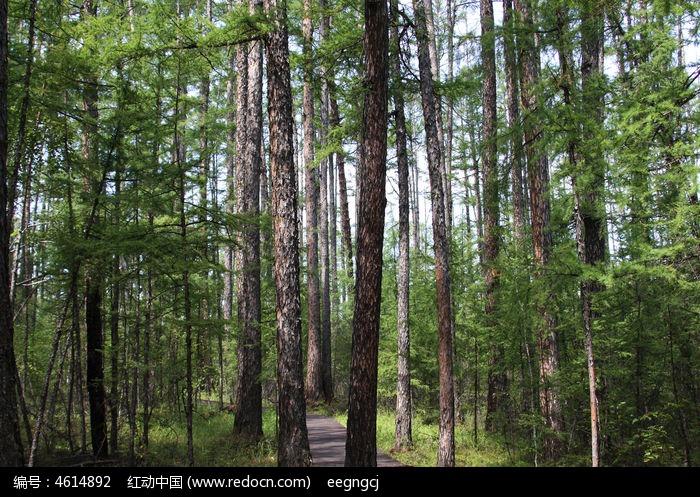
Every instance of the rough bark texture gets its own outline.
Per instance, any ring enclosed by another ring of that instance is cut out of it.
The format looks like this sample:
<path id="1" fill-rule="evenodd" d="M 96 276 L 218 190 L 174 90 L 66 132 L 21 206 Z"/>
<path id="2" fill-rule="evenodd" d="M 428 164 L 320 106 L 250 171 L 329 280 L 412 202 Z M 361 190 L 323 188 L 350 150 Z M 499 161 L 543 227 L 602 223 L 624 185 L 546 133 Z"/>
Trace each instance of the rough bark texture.
<path id="1" fill-rule="evenodd" d="M 306 230 L 307 276 L 308 324 L 307 366 L 306 381 L 306 396 L 308 402 L 315 402 L 321 399 L 323 383 L 321 364 L 322 356 L 321 311 L 321 301 L 319 277 L 319 257 L 318 253 L 319 239 L 318 233 L 319 171 L 314 159 L 314 140 L 315 134 L 314 115 L 313 80 L 314 75 L 312 55 L 313 25 L 311 17 L 312 0 L 304 0 L 304 14 L 302 25 L 304 65 L 303 84 L 303 158 L 306 175 Z"/>
<path id="2" fill-rule="evenodd" d="M 443 183 L 443 177 L 441 173 L 441 150 L 442 144 L 439 138 L 436 114 L 438 107 L 434 92 L 428 49 L 428 38 L 425 20 L 425 10 L 422 0 L 414 0 L 415 26 L 418 45 L 421 97 L 425 127 L 429 174 L 431 193 L 433 233 L 438 313 L 439 385 L 440 383 L 439 404 L 440 417 L 437 466 L 454 466 L 455 458 L 454 423 L 455 418 L 454 405 L 453 349 L 452 330 L 451 286 L 449 268 L 449 252 Z"/>
<path id="3" fill-rule="evenodd" d="M 330 276 L 329 229 L 329 211 L 328 176 L 330 157 L 326 154 L 320 162 L 319 188 L 320 202 L 319 221 L 320 243 L 321 283 L 321 364 L 322 391 L 323 399 L 326 403 L 331 403 L 333 396 L 333 389 L 331 363 L 331 309 Z M 325 154 L 329 124 L 329 94 L 326 68 L 322 66 L 320 70 L 321 82 L 320 121 L 321 126 L 320 137 L 320 145 Z M 323 12 L 320 24 L 320 43 L 324 43 L 329 29 L 329 17 Z M 325 9 L 325 0 L 319 0 L 319 8 Z"/>
<path id="4" fill-rule="evenodd" d="M 239 96 L 239 101 L 245 100 L 245 106 L 237 112 L 237 129 L 242 128 L 237 146 L 237 213 L 245 222 L 244 227 L 238 238 L 239 249 L 236 256 L 238 317 L 239 329 L 237 354 L 238 360 L 238 376 L 236 400 L 236 414 L 233 433 L 253 443 L 263 436 L 262 419 L 262 388 L 260 380 L 262 369 L 261 334 L 260 327 L 261 305 L 259 201 L 260 183 L 262 124 L 262 42 L 254 41 L 245 46 L 245 52 L 239 55 L 238 91 L 244 93 Z M 251 2 L 251 13 L 260 7 Z"/>
<path id="5" fill-rule="evenodd" d="M 494 431 L 503 426 L 503 412 L 506 387 L 506 377 L 502 369 L 503 347 L 496 334 L 497 324 L 496 314 L 497 310 L 497 294 L 499 283 L 497 263 L 500 247 L 499 206 L 499 189 L 497 135 L 496 64 L 493 0 L 480 0 L 481 26 L 481 52 L 483 76 L 483 125 L 482 132 L 483 152 L 482 168 L 483 180 L 483 216 L 485 237 L 483 258 L 485 275 L 485 306 L 486 324 L 489 330 L 489 344 L 487 402 L 485 426 L 488 431 Z"/>
<path id="6" fill-rule="evenodd" d="M 583 262 L 591 266 L 603 263 L 606 257 L 605 230 L 605 212 L 602 202 L 604 195 L 604 164 L 601 159 L 600 140 L 596 139 L 596 132 L 602 129 L 604 100 L 601 73 L 601 46 L 603 42 L 603 7 L 585 4 L 582 13 L 582 48 L 581 52 L 582 98 L 582 109 L 585 120 L 582 136 L 584 142 L 582 155 L 584 174 L 588 181 L 584 184 L 579 180 L 576 185 L 582 190 L 577 193 L 583 236 Z M 594 322 L 597 316 L 593 306 L 593 300 L 602 287 L 599 282 L 588 278 L 581 283 L 581 291 L 588 376 L 589 380 L 589 395 L 591 434 L 591 462 L 593 467 L 600 466 L 598 407 L 593 341 L 593 332 Z"/>
<path id="7" fill-rule="evenodd" d="M 336 154 L 336 160 L 338 172 L 338 182 L 341 222 L 341 238 L 342 244 L 345 249 L 348 279 L 353 280 L 353 252 L 347 192 L 347 184 L 345 172 L 345 154 L 341 151 Z M 330 102 L 331 110 L 331 125 L 335 127 L 340 126 L 340 118 L 338 110 L 337 101 L 333 95 Z"/>
<path id="8" fill-rule="evenodd" d="M 102 275 L 100 261 L 93 261 L 86 266 L 85 310 L 86 314 L 86 356 L 87 362 L 86 375 L 90 415 L 92 448 L 94 457 L 104 457 L 108 454 L 107 431 L 106 398 L 104 380 L 104 347 L 102 313 Z M 86 75 L 84 80 L 82 109 L 84 113 L 84 122 L 82 150 L 82 156 L 85 166 L 85 187 L 89 197 L 97 199 L 101 193 L 101 183 L 97 183 L 90 174 L 90 168 L 100 163 L 96 140 L 98 113 L 98 83 L 94 76 Z M 85 0 L 82 6 L 81 16 L 86 23 L 97 14 L 97 5 L 90 0 Z M 97 221 L 94 208 L 88 223 Z"/>
<path id="9" fill-rule="evenodd" d="M 518 41 L 520 51 L 521 73 L 521 101 L 525 113 L 523 130 L 526 149 L 534 259 L 537 270 L 536 279 L 544 279 L 551 252 L 552 238 L 550 230 L 549 180 L 548 157 L 539 144 L 543 130 L 539 116 L 536 88 L 540 81 L 540 63 L 539 48 L 536 42 L 534 16 L 531 6 L 531 0 L 519 0 L 515 2 L 519 17 L 520 27 Z M 546 426 L 554 434 L 561 432 L 563 424 L 559 399 L 552 379 L 559 370 L 559 358 L 557 326 L 556 318 L 548 306 L 548 302 L 543 301 L 538 304 L 538 311 L 541 317 L 537 332 L 538 341 L 540 392 L 540 410 Z M 555 434 L 545 439 L 545 449 L 548 456 L 555 457 L 561 448 Z M 545 300 L 551 300 L 549 294 Z"/>
<path id="10" fill-rule="evenodd" d="M 301 338 L 301 322 L 296 173 L 294 163 L 292 99 L 290 74 L 286 2 L 282 0 L 265 0 L 265 8 L 274 23 L 274 30 L 266 37 L 268 106 L 272 187 L 272 207 L 274 238 L 277 339 L 278 364 L 277 369 L 279 425 L 278 440 L 278 466 L 309 467 L 311 460 L 306 423 Z"/>
<path id="11" fill-rule="evenodd" d="M 365 80 L 366 88 L 363 119 L 363 164 L 359 180 L 361 184 L 358 208 L 357 271 L 355 294 L 349 395 L 345 467 L 376 467 L 376 428 L 377 380 L 379 330 L 381 305 L 382 255 L 384 224 L 387 140 L 388 72 L 388 10 L 385 0 L 365 0 L 365 47 L 366 61 Z"/>
<path id="12" fill-rule="evenodd" d="M 505 28 L 504 33 L 504 50 L 506 81 L 508 121 L 510 140 L 510 173 L 512 197 L 514 234 L 518 248 L 524 248 L 525 227 L 526 221 L 523 169 L 523 142 L 520 111 L 517 60 L 515 41 L 515 27 L 513 23 L 513 0 L 504 0 L 504 8 L 503 20 Z"/>
<path id="13" fill-rule="evenodd" d="M 10 281 L 10 213 L 13 209 L 8 204 L 8 171 L 7 167 L 8 149 L 8 103 L 7 99 L 8 79 L 8 0 L 0 0 L 0 467 L 23 466 L 23 451 L 18 418 L 17 401 L 16 368 L 13 342 L 14 334 Z"/>
<path id="14" fill-rule="evenodd" d="M 104 345 L 102 325 L 101 298 L 101 289 L 98 282 L 88 279 L 86 286 L 86 292 L 85 303 L 87 339 L 86 345 L 87 349 L 86 355 L 87 363 L 86 373 L 87 377 L 87 386 L 90 410 L 90 419 L 92 450 L 95 457 L 102 458 L 108 456 L 106 405 L 106 398 L 104 386 L 104 373 L 103 368 L 104 360 L 103 353 Z"/>
<path id="15" fill-rule="evenodd" d="M 409 253 L 410 249 L 409 203 L 409 173 L 406 122 L 404 108 L 403 90 L 400 86 L 400 43 L 398 31 L 398 0 L 391 0 L 390 5 L 391 10 L 392 40 L 392 71 L 395 78 L 394 85 L 394 122 L 396 137 L 397 169 L 399 193 L 399 244 L 397 312 L 398 355 L 397 362 L 397 389 L 394 448 L 398 450 L 406 449 L 412 446 L 412 402 L 411 395 L 409 305 L 410 283 L 409 271 L 410 267 Z"/>

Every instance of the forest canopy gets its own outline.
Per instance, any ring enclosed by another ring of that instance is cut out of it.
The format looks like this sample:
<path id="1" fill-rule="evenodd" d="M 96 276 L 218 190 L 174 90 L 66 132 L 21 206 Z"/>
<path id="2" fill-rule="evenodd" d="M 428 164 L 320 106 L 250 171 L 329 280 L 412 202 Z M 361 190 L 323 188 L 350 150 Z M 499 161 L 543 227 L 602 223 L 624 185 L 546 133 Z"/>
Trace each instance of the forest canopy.
<path id="1" fill-rule="evenodd" d="M 412 449 L 431 453 L 430 465 L 698 466 L 700 455 L 700 11 L 691 0 L 479 0 L 366 0 L 94 0 L 66 1 L 0 0 L 0 394 L 0 466 L 52 465 L 90 458 L 120 465 L 309 465 L 305 413 L 320 410 L 348 418 L 348 465 L 376 465 L 376 444 L 410 460 Z M 200 431 L 203 422 L 220 424 L 222 443 Z M 392 425 L 388 436 L 376 425 L 378 414 Z M 164 454 L 182 448 L 182 455 L 168 461 Z M 212 455 L 217 443 L 230 452 Z"/>

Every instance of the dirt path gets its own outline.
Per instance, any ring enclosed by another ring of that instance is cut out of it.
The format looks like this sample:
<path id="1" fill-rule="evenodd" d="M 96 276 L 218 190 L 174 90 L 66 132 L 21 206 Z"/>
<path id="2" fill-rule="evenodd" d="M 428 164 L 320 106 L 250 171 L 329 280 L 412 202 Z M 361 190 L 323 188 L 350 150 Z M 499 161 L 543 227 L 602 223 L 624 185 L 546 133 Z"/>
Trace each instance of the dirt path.
<path id="1" fill-rule="evenodd" d="M 342 425 L 332 418 L 324 416 L 312 414 L 307 414 L 307 424 L 310 448 L 313 459 L 313 466 L 318 467 L 344 467 L 346 432 L 346 428 Z M 400 467 L 404 465 L 381 452 L 377 452 L 377 467 Z"/>

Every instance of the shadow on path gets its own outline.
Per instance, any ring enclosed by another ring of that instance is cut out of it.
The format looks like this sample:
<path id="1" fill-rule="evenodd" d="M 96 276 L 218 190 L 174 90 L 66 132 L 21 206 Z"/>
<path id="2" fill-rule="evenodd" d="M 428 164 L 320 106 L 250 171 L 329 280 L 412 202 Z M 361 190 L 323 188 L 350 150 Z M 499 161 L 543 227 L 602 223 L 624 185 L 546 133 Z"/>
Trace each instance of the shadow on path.
<path id="1" fill-rule="evenodd" d="M 329 417 L 312 414 L 307 414 L 307 424 L 310 448 L 313 460 L 312 466 L 317 467 L 340 467 L 344 466 L 345 454 L 346 428 L 334 419 Z M 386 454 L 378 451 L 377 456 L 377 467 L 405 467 L 405 465 L 393 459 Z"/>

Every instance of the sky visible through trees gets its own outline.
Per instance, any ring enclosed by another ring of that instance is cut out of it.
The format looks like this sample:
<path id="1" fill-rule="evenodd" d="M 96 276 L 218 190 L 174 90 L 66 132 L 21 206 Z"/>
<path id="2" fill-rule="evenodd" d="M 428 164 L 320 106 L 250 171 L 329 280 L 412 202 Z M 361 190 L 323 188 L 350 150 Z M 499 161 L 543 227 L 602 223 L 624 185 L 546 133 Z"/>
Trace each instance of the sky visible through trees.
<path id="1" fill-rule="evenodd" d="M 694 466 L 700 464 L 700 17 L 697 2 L 685 0 L 514 0 L 385 2 L 381 0 L 140 0 L 57 2 L 0 0 L 2 27 L 0 67 L 0 394 L 0 465 L 40 465 L 70 457 L 110 459 L 133 465 L 159 460 L 166 424 L 183 449 L 180 465 L 208 464 L 196 423 L 212 405 L 230 416 L 227 440 L 249 455 L 265 445 L 275 454 L 274 465 L 309 465 L 305 412 L 324 411 L 348 416 L 348 465 L 373 465 L 378 415 L 396 416 L 398 455 L 425 445 L 422 428 L 436 429 L 430 465 L 463 466 L 489 460 L 472 454 L 508 453 L 501 465 Z"/>

